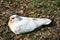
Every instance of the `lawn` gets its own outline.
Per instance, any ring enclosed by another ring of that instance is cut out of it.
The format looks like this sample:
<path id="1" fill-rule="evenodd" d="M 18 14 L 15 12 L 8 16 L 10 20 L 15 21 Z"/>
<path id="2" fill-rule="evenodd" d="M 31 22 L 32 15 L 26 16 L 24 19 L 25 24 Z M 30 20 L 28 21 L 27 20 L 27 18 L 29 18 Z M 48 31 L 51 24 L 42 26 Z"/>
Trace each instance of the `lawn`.
<path id="1" fill-rule="evenodd" d="M 60 38 L 60 0 L 0 0 L 0 40 L 59 40 Z M 10 16 L 14 14 L 27 17 L 38 18 L 48 18 L 54 21 L 53 22 L 51 25 L 47 26 L 41 26 L 41 28 L 38 28 L 33 31 L 33 32 L 21 34 L 17 35 L 13 33 L 10 29 L 8 25 L 8 21 Z"/>

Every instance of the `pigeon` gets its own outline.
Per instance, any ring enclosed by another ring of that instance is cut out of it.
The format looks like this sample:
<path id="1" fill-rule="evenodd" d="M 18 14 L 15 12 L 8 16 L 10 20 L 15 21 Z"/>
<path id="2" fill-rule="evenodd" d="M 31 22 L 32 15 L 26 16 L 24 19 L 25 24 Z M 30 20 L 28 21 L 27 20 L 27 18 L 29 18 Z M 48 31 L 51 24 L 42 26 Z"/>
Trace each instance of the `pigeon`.
<path id="1" fill-rule="evenodd" d="M 13 33 L 18 34 L 30 32 L 43 25 L 49 25 L 52 21 L 50 19 L 46 18 L 34 18 L 26 17 L 17 15 L 14 15 L 10 16 L 8 23 L 9 28 L 10 28 Z"/>

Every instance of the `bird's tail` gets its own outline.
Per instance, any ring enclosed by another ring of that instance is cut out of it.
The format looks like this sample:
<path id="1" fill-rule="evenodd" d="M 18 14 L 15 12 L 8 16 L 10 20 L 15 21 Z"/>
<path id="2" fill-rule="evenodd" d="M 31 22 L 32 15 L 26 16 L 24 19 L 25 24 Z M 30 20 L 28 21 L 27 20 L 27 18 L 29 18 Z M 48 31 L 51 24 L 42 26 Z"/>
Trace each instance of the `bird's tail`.
<path id="1" fill-rule="evenodd" d="M 37 26 L 43 25 L 47 25 L 51 23 L 51 20 L 46 18 L 38 18 L 34 21 L 39 25 Z"/>
<path id="2" fill-rule="evenodd" d="M 42 19 L 45 20 L 44 26 L 45 25 L 47 25 L 51 23 L 52 21 L 49 19 Z"/>

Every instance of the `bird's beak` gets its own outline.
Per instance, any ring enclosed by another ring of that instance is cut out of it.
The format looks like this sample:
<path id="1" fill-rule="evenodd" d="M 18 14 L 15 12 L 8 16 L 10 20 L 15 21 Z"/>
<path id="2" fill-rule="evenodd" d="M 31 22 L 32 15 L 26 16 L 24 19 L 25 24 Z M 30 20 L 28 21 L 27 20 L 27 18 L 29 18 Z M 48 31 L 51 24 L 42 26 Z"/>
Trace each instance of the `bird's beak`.
<path id="1" fill-rule="evenodd" d="M 12 22 L 12 19 L 9 19 L 10 22 Z"/>
<path id="2" fill-rule="evenodd" d="M 10 26 L 12 22 L 11 18 L 10 20 L 9 18 L 8 26 Z"/>

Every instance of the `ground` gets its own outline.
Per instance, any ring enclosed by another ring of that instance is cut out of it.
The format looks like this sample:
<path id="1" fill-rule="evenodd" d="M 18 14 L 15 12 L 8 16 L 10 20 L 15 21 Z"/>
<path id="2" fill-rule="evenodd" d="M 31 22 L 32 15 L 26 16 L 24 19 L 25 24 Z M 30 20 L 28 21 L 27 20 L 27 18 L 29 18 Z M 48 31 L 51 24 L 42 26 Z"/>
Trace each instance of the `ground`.
<path id="1" fill-rule="evenodd" d="M 0 0 L 0 40 L 59 40 L 60 38 L 60 0 Z M 43 17 L 48 18 L 54 21 L 53 22 L 51 25 L 47 26 L 41 26 L 41 28 L 38 28 L 32 32 L 28 33 L 21 34 L 17 35 L 13 33 L 10 29 L 8 25 L 8 21 L 10 16 L 14 14 L 16 14 L 22 16 L 30 17 L 35 18 L 39 18 Z"/>

